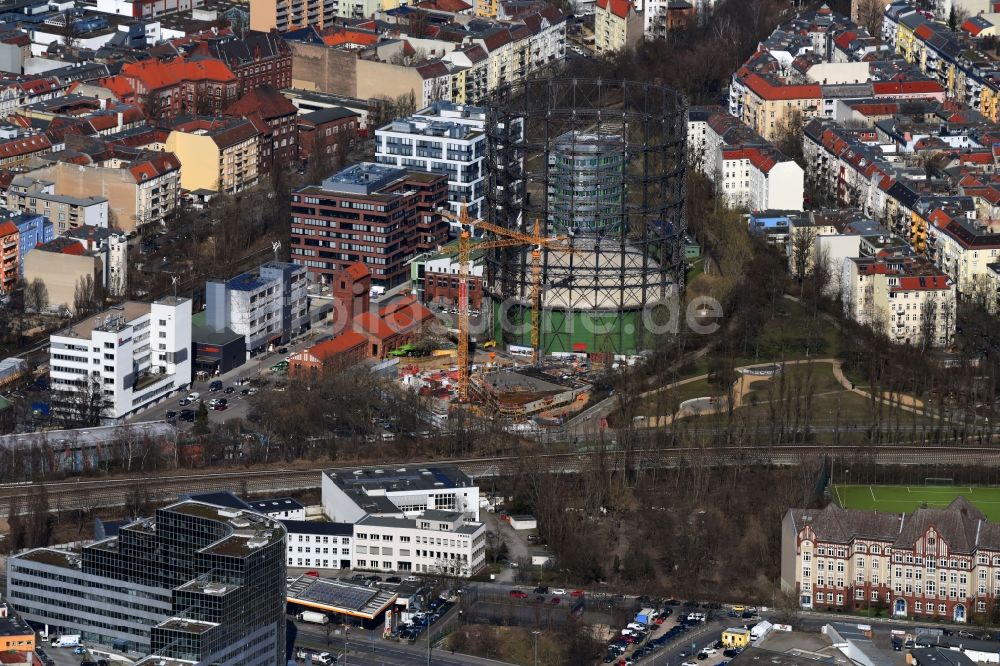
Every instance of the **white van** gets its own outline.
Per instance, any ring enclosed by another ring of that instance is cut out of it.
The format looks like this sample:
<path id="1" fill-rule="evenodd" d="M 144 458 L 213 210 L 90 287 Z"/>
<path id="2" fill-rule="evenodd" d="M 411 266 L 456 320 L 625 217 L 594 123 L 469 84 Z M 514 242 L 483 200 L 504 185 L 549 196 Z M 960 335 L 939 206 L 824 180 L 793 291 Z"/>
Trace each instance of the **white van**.
<path id="1" fill-rule="evenodd" d="M 80 635 L 63 635 L 52 640 L 51 645 L 54 647 L 76 647 L 80 645 Z"/>

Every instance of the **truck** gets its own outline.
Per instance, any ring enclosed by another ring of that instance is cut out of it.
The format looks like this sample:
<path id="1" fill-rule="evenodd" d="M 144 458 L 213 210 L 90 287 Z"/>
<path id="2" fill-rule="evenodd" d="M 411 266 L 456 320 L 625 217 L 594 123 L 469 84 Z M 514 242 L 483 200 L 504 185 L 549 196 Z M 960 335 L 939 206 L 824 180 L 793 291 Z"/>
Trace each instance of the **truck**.
<path id="1" fill-rule="evenodd" d="M 655 616 L 654 618 L 655 609 L 651 608 L 643 608 L 635 615 L 635 622 L 647 626 L 655 622 Z"/>
<path id="2" fill-rule="evenodd" d="M 299 621 L 324 625 L 329 624 L 329 617 L 324 613 L 309 611 L 303 611 L 296 616 Z"/>
<path id="3" fill-rule="evenodd" d="M 53 639 L 51 643 L 53 647 L 78 647 L 80 644 L 81 635 L 63 635 Z"/>
<path id="4" fill-rule="evenodd" d="M 297 653 L 297 658 L 303 660 L 307 663 L 316 664 L 321 664 L 324 666 L 331 666 L 337 663 L 338 660 L 338 656 L 325 652 L 316 653 L 300 649 Z"/>

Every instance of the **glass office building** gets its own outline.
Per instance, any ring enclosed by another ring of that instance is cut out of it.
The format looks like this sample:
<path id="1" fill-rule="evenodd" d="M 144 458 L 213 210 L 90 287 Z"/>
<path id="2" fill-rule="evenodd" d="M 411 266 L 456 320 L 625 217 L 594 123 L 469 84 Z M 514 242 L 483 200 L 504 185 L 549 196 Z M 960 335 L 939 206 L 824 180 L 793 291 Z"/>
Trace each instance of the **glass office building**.
<path id="1" fill-rule="evenodd" d="M 278 521 L 248 510 L 229 508 L 187 499 L 157 511 L 155 517 L 138 520 L 120 528 L 117 535 L 84 547 L 80 553 L 51 549 L 34 549 L 8 559 L 8 599 L 26 620 L 59 633 L 80 634 L 85 641 L 110 645 L 142 654 L 222 666 L 273 666 L 285 664 L 285 529 Z"/>

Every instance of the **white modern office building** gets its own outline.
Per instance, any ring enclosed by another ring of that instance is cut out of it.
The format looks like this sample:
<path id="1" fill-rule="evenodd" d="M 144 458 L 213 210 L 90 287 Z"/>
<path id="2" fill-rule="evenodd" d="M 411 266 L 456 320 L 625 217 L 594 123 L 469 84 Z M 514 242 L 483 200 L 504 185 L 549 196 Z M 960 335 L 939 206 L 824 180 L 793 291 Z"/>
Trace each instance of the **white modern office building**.
<path id="1" fill-rule="evenodd" d="M 352 560 L 353 525 L 346 523 L 298 520 L 280 520 L 287 532 L 287 566 L 314 569 L 350 569 Z"/>
<path id="2" fill-rule="evenodd" d="M 462 513 L 450 511 L 426 510 L 414 518 L 398 518 L 374 515 L 368 515 L 354 525 L 354 550 L 352 568 L 360 570 L 414 572 L 468 577 L 478 571 L 485 563 L 486 541 L 486 524 L 466 522 Z"/>
<path id="3" fill-rule="evenodd" d="M 50 379 L 55 413 L 87 422 L 97 416 L 103 423 L 120 419 L 190 385 L 192 364 L 191 353 L 191 300 L 167 297 L 151 303 L 128 301 L 77 323 L 50 336 Z"/>
<path id="4" fill-rule="evenodd" d="M 360 570 L 435 573 L 469 577 L 485 564 L 485 525 L 479 522 L 479 490 L 467 475 L 452 465 L 430 467 L 343 469 L 325 471 L 322 478 L 322 499 L 324 512 L 330 521 L 353 524 L 351 567 Z M 298 558 L 297 550 L 291 557 Z"/>
<path id="5" fill-rule="evenodd" d="M 466 519 L 479 522 L 479 489 L 465 473 L 450 464 L 430 467 L 373 468 L 328 470 L 322 474 L 322 500 L 324 513 L 331 521 L 356 523 L 369 514 L 406 518 L 412 518 L 427 510 L 460 512 Z"/>
<path id="6" fill-rule="evenodd" d="M 253 354 L 266 349 L 269 344 L 287 343 L 291 337 L 301 331 L 309 322 L 307 285 L 308 287 L 308 268 L 285 262 L 268 262 L 257 269 L 224 281 L 211 280 L 206 283 L 206 326 L 218 330 L 228 328 L 245 338 L 247 351 Z"/>
<path id="7" fill-rule="evenodd" d="M 444 174 L 448 174 L 449 206 L 453 214 L 459 214 L 462 204 L 467 205 L 469 215 L 475 218 L 482 217 L 486 173 L 483 164 L 486 152 L 485 111 L 483 107 L 461 105 L 446 101 L 439 101 L 409 117 L 396 120 L 376 130 L 376 161 L 381 164 Z"/>

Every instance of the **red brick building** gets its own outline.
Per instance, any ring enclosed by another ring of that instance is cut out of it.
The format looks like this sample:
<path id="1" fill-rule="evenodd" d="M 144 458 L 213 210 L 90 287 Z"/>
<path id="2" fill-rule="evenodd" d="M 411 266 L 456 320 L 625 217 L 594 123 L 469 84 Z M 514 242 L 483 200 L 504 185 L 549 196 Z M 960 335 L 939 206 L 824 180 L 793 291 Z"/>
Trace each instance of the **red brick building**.
<path id="1" fill-rule="evenodd" d="M 334 157 L 339 145 L 353 141 L 360 127 L 360 114 L 343 107 L 332 107 L 297 116 L 299 160 L 306 163 L 317 149 L 329 158 Z"/>
<path id="2" fill-rule="evenodd" d="M 297 108 L 275 88 L 268 84 L 264 84 L 250 90 L 226 109 L 225 115 L 260 120 L 270 131 L 262 140 L 270 142 L 271 149 L 262 159 L 259 169 L 262 176 L 278 170 L 290 170 L 297 159 L 299 154 L 296 119 Z"/>
<path id="3" fill-rule="evenodd" d="M 317 280 L 329 283 L 340 270 L 356 262 L 363 262 L 371 272 L 373 284 L 384 287 L 396 286 L 408 279 L 407 260 L 418 253 L 435 249 L 447 239 L 448 225 L 438 211 L 447 201 L 447 179 L 445 175 L 405 170 L 372 163 L 361 163 L 345 169 L 317 185 L 301 188 L 292 194 L 290 254 L 294 263 L 307 266 Z"/>
<path id="4" fill-rule="evenodd" d="M 831 502 L 825 509 L 790 509 L 782 522 L 781 586 L 784 591 L 795 593 L 802 608 L 856 611 L 885 610 L 894 616 L 960 622 L 972 622 L 974 614 L 988 614 L 1000 593 L 1000 524 L 990 521 L 962 496 L 943 509 L 919 508 L 910 514 L 844 509 Z"/>
<path id="5" fill-rule="evenodd" d="M 241 39 L 234 36 L 216 37 L 198 42 L 193 49 L 192 54 L 214 58 L 223 62 L 237 78 L 239 94 L 244 94 L 258 86 L 267 85 L 277 89 L 291 88 L 292 72 L 292 54 L 290 49 L 277 32 L 250 31 Z"/>
<path id="6" fill-rule="evenodd" d="M 151 59 L 123 64 L 120 74 L 102 79 L 100 83 L 124 102 L 134 102 L 140 104 L 148 117 L 152 119 L 169 119 L 184 114 L 220 114 L 238 95 L 238 81 L 232 71 L 220 60 L 205 58 L 196 60 L 179 57 L 167 60 Z"/>

